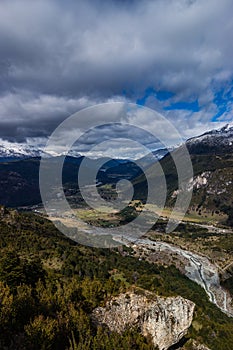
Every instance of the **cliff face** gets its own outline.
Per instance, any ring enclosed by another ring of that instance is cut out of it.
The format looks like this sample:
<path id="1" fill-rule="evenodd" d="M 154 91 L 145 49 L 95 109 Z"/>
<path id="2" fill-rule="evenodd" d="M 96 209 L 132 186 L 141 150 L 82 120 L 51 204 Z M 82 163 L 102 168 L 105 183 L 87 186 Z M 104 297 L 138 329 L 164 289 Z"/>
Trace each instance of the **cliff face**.
<path id="1" fill-rule="evenodd" d="M 93 321 L 99 324 L 106 324 L 111 331 L 116 331 L 120 333 L 129 327 L 138 327 L 144 336 L 150 336 L 152 339 L 155 346 L 158 346 L 159 350 L 166 350 L 172 345 L 178 343 L 181 338 L 185 335 L 192 322 L 195 304 L 192 302 L 179 296 L 165 298 L 156 296 L 152 293 L 145 291 L 140 291 L 140 294 L 133 292 L 122 294 L 108 302 L 105 307 L 99 307 L 94 310 L 92 315 Z"/>

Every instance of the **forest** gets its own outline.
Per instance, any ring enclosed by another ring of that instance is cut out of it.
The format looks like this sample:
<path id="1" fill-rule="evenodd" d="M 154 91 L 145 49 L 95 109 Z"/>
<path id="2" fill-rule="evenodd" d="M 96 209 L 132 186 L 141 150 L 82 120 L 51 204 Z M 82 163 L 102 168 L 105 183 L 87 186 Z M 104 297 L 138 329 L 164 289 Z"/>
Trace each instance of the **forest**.
<path id="1" fill-rule="evenodd" d="M 91 319 L 91 312 L 95 307 L 104 305 L 109 298 L 127 290 L 138 287 L 152 291 L 158 295 L 167 296 L 180 295 L 195 302 L 196 308 L 194 320 L 186 339 L 195 339 L 215 350 L 231 350 L 233 346 L 233 320 L 222 313 L 219 309 L 209 302 L 204 290 L 184 276 L 173 266 L 165 267 L 138 260 L 134 257 L 130 248 L 122 247 L 111 249 L 100 249 L 79 245 L 61 234 L 48 219 L 29 213 L 20 213 L 14 210 L 9 210 L 2 207 L 0 213 L 0 348 L 8 350 L 46 350 L 50 349 L 59 350 L 85 350 L 140 349 L 145 350 L 154 348 L 150 339 L 146 339 L 135 329 L 128 329 L 122 334 L 111 332 L 104 326 L 96 326 Z"/>

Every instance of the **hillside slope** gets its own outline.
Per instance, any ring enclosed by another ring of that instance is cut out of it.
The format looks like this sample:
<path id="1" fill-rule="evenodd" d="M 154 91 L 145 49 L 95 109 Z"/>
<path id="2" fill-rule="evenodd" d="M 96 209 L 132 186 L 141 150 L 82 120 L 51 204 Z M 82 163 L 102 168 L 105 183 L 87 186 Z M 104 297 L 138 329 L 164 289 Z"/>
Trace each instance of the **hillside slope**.
<path id="1" fill-rule="evenodd" d="M 95 308 L 106 306 L 111 299 L 115 305 L 114 298 L 122 293 L 136 292 L 143 296 L 143 289 L 149 290 L 155 295 L 170 297 L 179 295 L 195 303 L 195 310 L 194 319 L 187 335 L 182 339 L 183 349 L 197 349 L 190 345 L 194 340 L 216 350 L 231 350 L 233 346 L 233 320 L 225 315 L 209 301 L 203 289 L 185 277 L 174 267 L 165 267 L 138 260 L 127 247 L 117 250 L 91 248 L 75 244 L 56 230 L 52 223 L 41 217 L 30 214 L 21 214 L 14 210 L 10 210 L 0 207 L 0 216 L 0 348 L 8 350 L 38 350 L 42 349 L 63 350 L 72 350 L 76 348 L 87 350 L 99 349 L 104 350 L 117 349 L 154 349 L 151 339 L 142 336 L 136 327 L 131 327 L 118 334 L 116 330 L 111 332 L 103 325 L 97 328 L 92 322 L 91 314 Z"/>
<path id="2" fill-rule="evenodd" d="M 193 194 L 190 206 L 190 210 L 197 213 L 199 216 L 206 215 L 212 215 L 222 213 L 228 215 L 227 223 L 232 225 L 233 209 L 233 130 L 233 126 L 227 126 L 219 130 L 214 130 L 204 134 L 199 137 L 193 138 L 187 141 L 186 145 L 190 155 L 193 167 L 194 176 L 192 181 L 190 180 L 188 186 L 193 185 Z M 176 167 L 171 154 L 167 154 L 160 162 L 167 180 L 167 206 L 173 206 L 178 194 L 183 189 L 178 189 L 177 172 Z M 135 179 L 135 184 L 138 198 L 146 198 L 146 180 L 144 174 Z M 157 166 L 155 164 L 148 169 L 148 176 L 153 179 L 154 183 L 159 183 L 160 179 L 156 175 Z M 174 151 L 182 155 L 182 147 Z"/>

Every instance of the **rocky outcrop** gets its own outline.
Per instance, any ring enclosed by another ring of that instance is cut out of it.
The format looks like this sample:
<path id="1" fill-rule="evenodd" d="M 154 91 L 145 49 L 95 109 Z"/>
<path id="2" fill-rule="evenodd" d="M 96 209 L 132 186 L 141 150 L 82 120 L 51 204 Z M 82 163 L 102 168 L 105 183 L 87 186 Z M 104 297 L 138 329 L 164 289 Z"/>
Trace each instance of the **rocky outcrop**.
<path id="1" fill-rule="evenodd" d="M 106 307 L 99 307 L 94 310 L 92 316 L 94 323 L 107 325 L 110 330 L 120 333 L 130 327 L 138 327 L 144 336 L 150 336 L 155 346 L 158 346 L 159 350 L 167 350 L 170 346 L 179 342 L 181 338 L 185 335 L 192 322 L 195 304 L 192 302 L 179 296 L 177 297 L 168 297 L 166 298 L 157 296 L 153 293 L 143 290 L 126 293 L 128 294 L 121 294 L 107 302 Z"/>
<path id="2" fill-rule="evenodd" d="M 199 343 L 195 340 L 191 340 L 191 338 L 185 345 L 184 347 L 178 348 L 176 349 L 179 350 L 211 350 L 211 349 L 204 345 Z"/>
<path id="3" fill-rule="evenodd" d="M 192 346 L 193 344 L 193 349 L 198 350 L 211 350 L 209 348 L 202 344 L 199 344 L 195 341 L 194 340 Z"/>

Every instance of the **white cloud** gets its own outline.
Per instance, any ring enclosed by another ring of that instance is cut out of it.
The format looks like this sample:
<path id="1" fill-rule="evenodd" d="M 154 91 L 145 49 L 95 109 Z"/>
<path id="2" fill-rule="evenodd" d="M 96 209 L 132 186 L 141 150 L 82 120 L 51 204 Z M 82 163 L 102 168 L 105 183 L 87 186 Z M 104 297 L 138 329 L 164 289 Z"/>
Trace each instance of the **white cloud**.
<path id="1" fill-rule="evenodd" d="M 152 87 L 156 90 L 167 90 L 175 93 L 169 102 L 192 101 L 197 99 L 202 110 L 196 113 L 185 111 L 162 112 L 175 122 L 184 137 L 207 127 L 213 128 L 216 124 L 211 123 L 211 119 L 218 112 L 213 98 L 218 91 L 229 87 L 233 78 L 233 48 L 231 44 L 233 29 L 233 2 L 229 0 L 198 0 L 194 1 L 184 0 L 167 0 L 122 2 L 116 1 L 70 1 L 64 2 L 55 0 L 34 2 L 27 0 L 18 1 L 14 0 L 10 1 L 3 0 L 0 4 L 0 136 L 7 138 L 44 137 L 50 134 L 54 127 L 68 115 L 84 107 L 100 102 L 123 99 L 119 97 L 126 91 L 128 97 L 133 101 L 142 96 L 146 87 Z M 148 105 L 161 111 L 168 102 L 154 100 L 148 97 Z M 223 116 L 226 120 L 233 118 L 230 106 Z M 147 120 L 142 121 L 146 126 Z"/>

